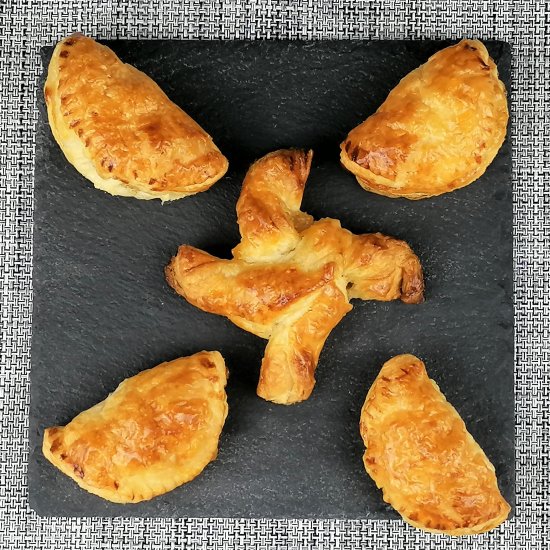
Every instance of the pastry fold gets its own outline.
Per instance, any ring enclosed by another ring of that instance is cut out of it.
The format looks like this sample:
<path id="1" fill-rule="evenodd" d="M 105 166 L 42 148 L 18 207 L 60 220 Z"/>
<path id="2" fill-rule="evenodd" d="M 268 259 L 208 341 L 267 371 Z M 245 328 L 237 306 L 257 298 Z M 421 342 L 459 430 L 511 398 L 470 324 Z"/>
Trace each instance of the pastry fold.
<path id="1" fill-rule="evenodd" d="M 228 167 L 228 162 L 205 131 L 188 115 L 170 100 L 153 80 L 132 66 L 124 63 L 108 48 L 87 37 L 77 34 L 68 37 L 57 44 L 51 59 L 44 91 L 49 121 L 53 135 L 69 162 L 96 187 L 114 195 L 130 196 L 141 199 L 175 200 L 207 189 L 224 175 Z"/>
<path id="2" fill-rule="evenodd" d="M 464 40 L 457 44 L 437 52 L 424 64 L 403 78 L 376 112 L 351 131 L 341 146 L 341 163 L 355 176 L 362 187 L 369 191 L 390 197 L 405 197 L 409 199 L 420 199 L 449 192 L 472 183 L 483 174 L 496 155 L 505 138 L 508 118 L 508 111 L 505 86 L 499 79 L 497 68 L 483 44 L 476 40 Z"/>
<path id="3" fill-rule="evenodd" d="M 393 506 L 409 524 L 424 530 L 452 535 L 468 535 L 481 533 L 494 528 L 507 519 L 510 507 L 499 491 L 494 467 L 468 431 L 458 413 L 447 401 L 434 381 L 429 379 L 423 362 L 412 355 L 399 355 L 385 363 L 369 391 L 361 412 L 360 430 L 366 449 L 363 458 L 365 468 L 383 493 L 384 500 Z"/>
<path id="4" fill-rule="evenodd" d="M 193 479 L 217 456 L 218 442 L 228 411 L 225 389 L 227 373 L 223 358 L 219 353 L 203 351 L 189 357 L 179 358 L 144 371 L 124 381 L 103 401 L 78 415 L 67 426 L 47 428 L 44 433 L 43 452 L 47 459 L 84 489 L 107 500 L 118 503 L 136 503 L 163 494 Z"/>

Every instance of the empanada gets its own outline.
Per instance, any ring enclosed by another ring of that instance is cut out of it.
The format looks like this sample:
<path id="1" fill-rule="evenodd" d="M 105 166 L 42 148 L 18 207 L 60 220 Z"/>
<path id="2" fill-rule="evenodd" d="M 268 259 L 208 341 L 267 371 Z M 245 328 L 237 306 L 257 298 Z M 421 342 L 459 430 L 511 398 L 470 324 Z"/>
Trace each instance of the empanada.
<path id="1" fill-rule="evenodd" d="M 44 91 L 50 125 L 54 136 L 69 162 L 98 188 L 114 195 L 132 196 L 141 199 L 175 200 L 207 189 L 224 175 L 228 167 L 228 162 L 215 145 L 209 135 L 185 112 L 169 100 L 153 80 L 133 67 L 120 61 L 110 49 L 83 35 L 72 35 L 58 43 L 52 55 Z"/>
<path id="2" fill-rule="evenodd" d="M 481 176 L 495 157 L 505 138 L 508 118 L 508 112 L 505 85 L 499 80 L 497 68 L 483 44 L 476 40 L 464 40 L 456 45 L 443 49 L 431 57 L 426 63 L 410 73 L 392 90 L 385 101 L 375 113 L 350 132 L 341 146 L 341 163 L 356 176 L 359 183 L 367 190 L 386 196 L 419 199 L 442 194 L 470 184 Z"/>
<path id="3" fill-rule="evenodd" d="M 228 411 L 225 390 L 227 375 L 224 360 L 218 352 L 204 352 L 164 363 L 125 380 L 105 400 L 80 414 L 64 427 L 46 428 L 43 442 L 43 453 L 50 462 L 88 491 L 110 501 L 120 503 L 136 503 L 163 494 L 196 477 L 217 456 L 218 442 Z"/>
<path id="4" fill-rule="evenodd" d="M 423 280 L 420 262 L 406 243 L 380 234 L 355 235 L 341 227 L 338 220 L 327 218 L 315 222 L 312 217 L 299 210 L 304 188 L 310 169 L 312 154 L 297 150 L 280 150 L 266 156 L 254 163 L 247 173 L 237 205 L 238 222 L 242 241 L 233 251 L 233 260 L 221 260 L 191 246 L 182 245 L 166 269 L 167 280 L 176 291 L 194 305 L 205 311 L 226 316 L 239 327 L 269 340 L 262 363 L 257 393 L 264 399 L 285 405 L 308 399 L 315 383 L 314 374 L 322 347 L 331 330 L 351 308 L 350 298 L 369 300 L 393 300 L 399 298 L 406 303 L 417 303 L 423 300 Z"/>
<path id="5" fill-rule="evenodd" d="M 422 361 L 411 355 L 399 355 L 385 363 L 369 391 L 361 413 L 360 430 L 366 449 L 363 459 L 366 470 L 383 492 L 384 500 L 392 505 L 411 525 L 428 531 L 456 535 L 477 534 L 494 528 L 506 519 L 511 509 L 500 493 L 494 468 L 482 450 L 469 433 L 456 410 L 448 403 L 436 384 L 429 379 Z"/>

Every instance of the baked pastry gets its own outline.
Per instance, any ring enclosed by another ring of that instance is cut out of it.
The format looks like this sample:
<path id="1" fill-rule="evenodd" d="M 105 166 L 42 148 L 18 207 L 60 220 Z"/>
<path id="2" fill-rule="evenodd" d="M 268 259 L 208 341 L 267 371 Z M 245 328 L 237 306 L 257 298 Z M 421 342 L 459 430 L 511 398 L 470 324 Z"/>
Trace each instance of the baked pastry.
<path id="1" fill-rule="evenodd" d="M 228 167 L 228 162 L 215 145 L 210 137 L 190 116 L 169 100 L 155 82 L 143 73 L 123 62 L 107 47 L 99 44 L 90 38 L 77 34 L 64 39 L 56 46 L 51 59 L 44 91 L 50 125 L 54 136 L 69 162 L 98 188 L 114 195 L 132 196 L 141 199 L 175 200 L 207 189 L 224 175 Z"/>
<path id="2" fill-rule="evenodd" d="M 452 535 L 467 535 L 485 532 L 505 521 L 511 509 L 500 493 L 493 465 L 467 430 L 457 411 L 448 403 L 436 384 L 429 379 L 422 361 L 412 355 L 399 355 L 385 363 L 368 393 L 361 413 L 360 430 L 366 449 L 363 459 L 366 470 L 383 492 L 384 500 L 392 505 L 408 523 L 423 530 Z"/>
<path id="3" fill-rule="evenodd" d="M 505 85 L 499 80 L 497 68 L 483 44 L 476 40 L 464 40 L 457 44 L 439 51 L 424 64 L 406 76 L 390 93 L 385 101 L 375 113 L 350 132 L 341 146 L 341 163 L 354 174 L 362 187 L 369 191 L 390 197 L 405 197 L 411 199 L 420 199 L 442 194 L 470 184 L 481 176 L 495 157 L 505 138 L 508 118 L 508 112 Z"/>
<path id="4" fill-rule="evenodd" d="M 398 298 L 407 303 L 417 303 L 423 300 L 423 280 L 420 262 L 406 243 L 380 234 L 354 235 L 341 227 L 338 220 L 327 218 L 317 221 L 299 209 L 313 153 L 296 150 L 281 150 L 272 153 L 255 162 L 247 173 L 237 205 L 238 222 L 242 241 L 233 251 L 233 260 L 222 260 L 188 245 L 180 246 L 177 254 L 166 268 L 167 280 L 174 289 L 192 304 L 205 311 L 225 316 L 240 327 L 256 335 L 269 340 L 262 363 L 257 393 L 263 398 L 276 403 L 289 404 L 308 399 L 315 383 L 314 374 L 322 347 L 331 330 L 351 308 L 350 298 L 369 300 L 393 300 Z"/>
<path id="5" fill-rule="evenodd" d="M 224 361 L 219 352 L 203 352 L 164 363 L 124 380 L 113 393 L 100 403 L 78 415 L 67 426 L 46 428 L 43 442 L 43 453 L 50 462 L 88 491 L 110 501 L 120 503 L 136 503 L 163 494 L 196 477 L 217 456 L 218 440 L 228 412 L 225 389 L 227 374 Z"/>

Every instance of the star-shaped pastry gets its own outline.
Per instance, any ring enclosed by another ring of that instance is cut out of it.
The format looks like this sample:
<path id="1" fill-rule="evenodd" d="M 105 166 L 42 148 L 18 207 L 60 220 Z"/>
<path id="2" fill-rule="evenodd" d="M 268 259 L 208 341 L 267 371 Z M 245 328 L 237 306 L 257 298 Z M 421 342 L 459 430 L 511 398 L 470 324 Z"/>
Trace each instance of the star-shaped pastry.
<path id="1" fill-rule="evenodd" d="M 350 298 L 387 301 L 399 299 L 407 303 L 420 303 L 423 299 L 423 276 L 419 260 L 406 243 L 380 234 L 355 235 L 341 227 L 339 220 L 327 218 L 317 221 L 299 209 L 311 164 L 312 153 L 299 150 L 280 150 L 269 154 L 254 163 L 247 173 L 237 205 L 238 222 L 242 240 L 233 250 L 233 260 L 220 259 L 188 245 L 182 245 L 165 270 L 168 283 L 189 302 L 202 310 L 225 316 L 238 326 L 268 341 L 261 367 L 257 392 L 260 397 L 281 404 L 292 404 L 309 398 L 315 383 L 314 374 L 323 345 L 330 332 L 351 308 Z"/>

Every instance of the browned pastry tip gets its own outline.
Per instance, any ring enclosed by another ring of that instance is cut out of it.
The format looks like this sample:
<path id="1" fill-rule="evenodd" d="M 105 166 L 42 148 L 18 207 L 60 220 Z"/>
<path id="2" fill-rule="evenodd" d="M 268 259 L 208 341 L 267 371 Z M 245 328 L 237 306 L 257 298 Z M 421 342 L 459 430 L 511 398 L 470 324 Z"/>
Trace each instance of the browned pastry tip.
<path id="1" fill-rule="evenodd" d="M 401 301 L 410 304 L 418 304 L 424 302 L 424 281 L 422 269 L 419 259 L 415 256 L 410 258 L 403 266 L 403 276 L 401 288 Z"/>

